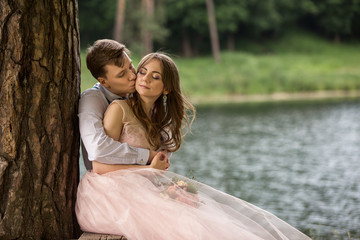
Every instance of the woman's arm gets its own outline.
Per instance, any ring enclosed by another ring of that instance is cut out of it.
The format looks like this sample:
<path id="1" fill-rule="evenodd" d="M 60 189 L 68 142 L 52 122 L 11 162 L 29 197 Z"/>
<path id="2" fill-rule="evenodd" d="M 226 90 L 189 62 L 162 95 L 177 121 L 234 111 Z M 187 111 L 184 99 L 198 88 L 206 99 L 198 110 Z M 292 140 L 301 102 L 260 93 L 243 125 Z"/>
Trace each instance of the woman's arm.
<path id="1" fill-rule="evenodd" d="M 110 104 L 107 109 L 104 116 L 103 123 L 104 129 L 106 134 L 113 139 L 117 141 L 119 141 L 121 133 L 123 126 L 123 110 L 119 104 Z M 93 162 L 92 160 L 93 171 L 99 174 L 103 174 L 104 173 L 121 169 L 122 164 L 107 164 L 99 162 L 94 160 Z M 128 165 L 122 165 L 125 166 L 130 166 Z"/>
<path id="2" fill-rule="evenodd" d="M 119 141 L 123 126 L 124 113 L 122 107 L 118 104 L 110 104 L 106 111 L 104 115 L 103 124 L 105 132 L 107 135 L 117 141 Z"/>
<path id="3" fill-rule="evenodd" d="M 105 173 L 122 169 L 133 168 L 150 168 L 150 167 L 163 170 L 167 169 L 169 166 L 169 161 L 164 152 L 161 152 L 156 154 L 150 165 L 146 166 L 140 165 L 135 165 L 113 164 L 107 164 L 96 161 L 92 162 L 93 167 L 93 171 L 99 174 L 103 174 Z M 118 104 L 111 104 L 108 108 L 104 116 L 103 125 L 104 123 L 104 129 L 107 135 L 117 141 L 119 141 L 123 126 L 124 113 L 122 107 Z"/>
<path id="4" fill-rule="evenodd" d="M 126 143 L 115 141 L 106 134 L 103 125 L 103 121 L 104 113 L 108 107 L 108 103 L 102 92 L 98 89 L 93 88 L 87 90 L 82 93 L 79 103 L 79 125 L 82 143 L 85 151 L 83 157 L 85 162 L 91 163 L 89 161 L 97 160 L 104 163 L 111 164 L 137 164 L 144 165 L 155 156 L 149 149 L 133 147 Z"/>

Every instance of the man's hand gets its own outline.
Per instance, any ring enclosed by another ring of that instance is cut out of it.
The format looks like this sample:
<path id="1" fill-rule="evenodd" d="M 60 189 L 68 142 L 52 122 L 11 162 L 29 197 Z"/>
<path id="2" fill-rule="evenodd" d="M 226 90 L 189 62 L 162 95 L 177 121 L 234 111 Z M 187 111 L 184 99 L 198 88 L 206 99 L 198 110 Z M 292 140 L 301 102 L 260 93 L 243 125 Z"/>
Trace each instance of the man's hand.
<path id="1" fill-rule="evenodd" d="M 150 167 L 161 170 L 167 170 L 169 168 L 170 164 L 169 160 L 166 156 L 166 151 L 157 153 L 151 162 Z"/>

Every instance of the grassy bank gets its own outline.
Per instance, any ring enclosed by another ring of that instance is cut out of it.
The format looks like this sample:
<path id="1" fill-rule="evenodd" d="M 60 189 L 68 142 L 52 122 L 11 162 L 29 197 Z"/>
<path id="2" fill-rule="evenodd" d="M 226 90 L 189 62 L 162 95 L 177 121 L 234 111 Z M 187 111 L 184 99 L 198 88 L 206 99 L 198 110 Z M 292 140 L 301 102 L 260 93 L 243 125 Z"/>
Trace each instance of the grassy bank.
<path id="1" fill-rule="evenodd" d="M 308 34 L 289 34 L 278 40 L 268 41 L 264 43 L 244 42 L 240 51 L 234 52 L 221 52 L 222 62 L 215 65 L 211 56 L 193 58 L 189 59 L 174 57 L 180 71 L 183 89 L 186 95 L 201 102 L 207 99 L 231 99 L 239 101 L 245 100 L 274 99 L 266 96 L 279 96 L 283 97 L 290 96 L 304 97 L 315 96 L 330 96 L 335 92 L 334 96 L 359 95 L 360 85 L 360 44 L 335 44 Z M 92 86 L 95 81 L 86 68 L 83 52 L 82 57 L 82 90 Z M 134 63 L 138 64 L 139 58 L 134 57 Z"/>

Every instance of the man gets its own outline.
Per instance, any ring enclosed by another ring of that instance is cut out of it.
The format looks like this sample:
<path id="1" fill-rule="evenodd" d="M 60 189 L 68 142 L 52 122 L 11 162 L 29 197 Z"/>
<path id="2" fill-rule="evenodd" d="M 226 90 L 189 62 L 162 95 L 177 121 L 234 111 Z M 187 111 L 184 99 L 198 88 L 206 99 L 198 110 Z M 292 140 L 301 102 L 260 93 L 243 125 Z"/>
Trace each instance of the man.
<path id="1" fill-rule="evenodd" d="M 128 54 L 129 52 L 125 46 L 113 40 L 103 39 L 95 42 L 88 50 L 86 61 L 87 66 L 91 73 L 99 82 L 94 87 L 83 92 L 79 104 L 79 117 L 80 131 L 82 142 L 82 152 L 85 165 L 88 170 L 92 168 L 91 161 L 95 160 L 107 164 L 137 164 L 144 165 L 149 164 L 157 153 L 148 149 L 136 148 L 132 147 L 126 143 L 120 143 L 107 136 L 104 130 L 102 122 L 104 114 L 109 104 L 116 99 L 125 99 L 128 94 L 135 92 L 135 84 L 136 76 L 134 67 Z"/>

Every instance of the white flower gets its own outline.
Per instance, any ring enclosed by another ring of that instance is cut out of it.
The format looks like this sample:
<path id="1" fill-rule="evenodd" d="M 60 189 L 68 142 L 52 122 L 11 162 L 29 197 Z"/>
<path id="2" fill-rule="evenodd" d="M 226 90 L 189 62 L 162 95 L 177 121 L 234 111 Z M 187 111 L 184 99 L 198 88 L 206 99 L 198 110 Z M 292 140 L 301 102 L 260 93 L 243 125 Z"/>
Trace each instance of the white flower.
<path id="1" fill-rule="evenodd" d="M 180 187 L 186 187 L 187 185 L 188 184 L 181 180 L 177 182 L 177 185 Z"/>

